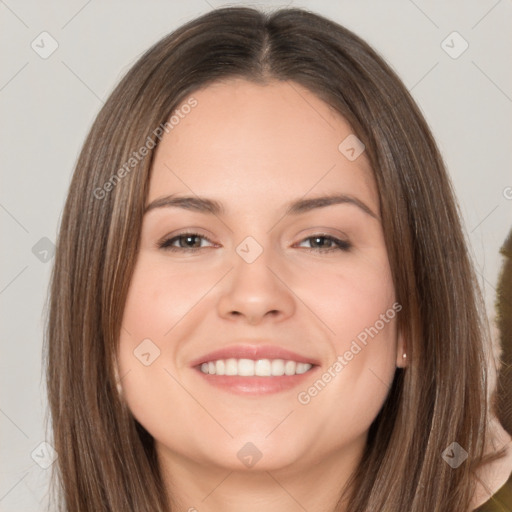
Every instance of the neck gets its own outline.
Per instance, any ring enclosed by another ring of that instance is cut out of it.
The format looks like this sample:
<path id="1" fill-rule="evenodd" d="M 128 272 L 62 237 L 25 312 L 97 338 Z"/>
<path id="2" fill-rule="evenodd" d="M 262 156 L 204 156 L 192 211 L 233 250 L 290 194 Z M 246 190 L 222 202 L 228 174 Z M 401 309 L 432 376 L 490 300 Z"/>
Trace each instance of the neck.
<path id="1" fill-rule="evenodd" d="M 483 504 L 505 484 L 510 476 L 512 471 L 512 438 L 494 416 L 489 422 L 489 431 L 485 453 L 488 454 L 498 451 L 503 448 L 506 448 L 506 452 L 503 457 L 487 463 L 476 470 L 476 478 L 475 489 L 471 504 L 471 511 Z"/>
<path id="2" fill-rule="evenodd" d="M 172 503 L 170 510 L 193 512 L 216 512 L 220 510 L 224 512 L 259 512 L 263 510 L 267 512 L 297 512 L 297 510 L 313 510 L 317 512 L 346 512 L 346 498 L 342 503 L 338 503 L 345 485 L 361 459 L 366 440 L 365 436 L 348 446 L 332 452 L 316 462 L 296 460 L 284 467 L 254 467 L 241 470 L 239 466 L 227 467 L 190 459 L 170 450 L 157 442 L 157 452 L 164 481 L 170 492 Z"/>

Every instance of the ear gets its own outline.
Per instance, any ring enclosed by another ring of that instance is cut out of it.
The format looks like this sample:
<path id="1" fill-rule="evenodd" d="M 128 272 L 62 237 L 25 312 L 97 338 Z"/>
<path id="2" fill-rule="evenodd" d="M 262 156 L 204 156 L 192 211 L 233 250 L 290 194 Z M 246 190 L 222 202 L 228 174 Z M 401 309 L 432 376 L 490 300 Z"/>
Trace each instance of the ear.
<path id="1" fill-rule="evenodd" d="M 399 331 L 397 340 L 396 365 L 399 368 L 404 368 L 408 366 L 407 357 L 407 345 L 404 334 Z"/>

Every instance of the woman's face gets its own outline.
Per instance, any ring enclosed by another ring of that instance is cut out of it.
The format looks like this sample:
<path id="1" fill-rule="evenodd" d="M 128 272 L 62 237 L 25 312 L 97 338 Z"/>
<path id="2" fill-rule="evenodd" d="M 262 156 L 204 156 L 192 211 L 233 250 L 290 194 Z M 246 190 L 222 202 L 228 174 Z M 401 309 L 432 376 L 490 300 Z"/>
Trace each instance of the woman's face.
<path id="1" fill-rule="evenodd" d="M 206 87 L 192 95 L 198 103 L 192 108 L 178 109 L 179 121 L 161 140 L 154 159 L 138 258 L 127 298 L 120 341 L 119 366 L 124 400 L 136 418 L 155 439 L 159 453 L 170 463 L 183 460 L 237 470 L 256 465 L 260 469 L 310 466 L 329 456 L 360 455 L 370 425 L 383 405 L 397 365 L 401 365 L 403 345 L 396 329 L 397 304 L 379 214 L 378 193 L 364 149 L 345 120 L 311 92 L 293 82 L 276 82 L 263 87 L 238 78 Z M 326 196 L 339 199 L 330 201 L 317 199 Z"/>

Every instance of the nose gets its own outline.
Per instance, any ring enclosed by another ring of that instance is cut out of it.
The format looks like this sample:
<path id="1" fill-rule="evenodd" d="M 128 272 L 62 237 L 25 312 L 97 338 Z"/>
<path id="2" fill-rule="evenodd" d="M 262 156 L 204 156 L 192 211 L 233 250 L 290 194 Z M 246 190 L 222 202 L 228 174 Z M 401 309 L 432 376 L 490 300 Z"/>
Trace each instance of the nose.
<path id="1" fill-rule="evenodd" d="M 270 251 L 265 249 L 259 257 L 250 264 L 237 255 L 234 260 L 234 267 L 223 284 L 222 292 L 217 304 L 218 314 L 223 318 L 230 321 L 235 321 L 255 325 L 265 321 L 281 322 L 294 314 L 296 309 L 296 298 L 292 290 L 292 278 L 283 266 L 277 265 L 274 258 L 271 262 Z"/>

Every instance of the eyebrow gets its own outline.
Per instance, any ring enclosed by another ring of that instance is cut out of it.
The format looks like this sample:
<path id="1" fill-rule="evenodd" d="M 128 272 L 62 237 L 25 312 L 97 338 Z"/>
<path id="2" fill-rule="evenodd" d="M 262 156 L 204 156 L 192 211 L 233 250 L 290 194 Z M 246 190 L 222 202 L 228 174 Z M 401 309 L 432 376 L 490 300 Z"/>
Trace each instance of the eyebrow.
<path id="1" fill-rule="evenodd" d="M 345 194 L 337 194 L 305 199 L 294 200 L 286 205 L 285 215 L 299 215 L 316 209 L 338 204 L 346 204 L 355 206 L 370 216 L 378 220 L 378 216 L 363 202 L 357 198 L 353 196 Z M 181 196 L 169 195 L 155 200 L 146 206 L 144 213 L 158 208 L 175 207 L 202 213 L 207 213 L 215 215 L 222 215 L 226 212 L 221 202 L 212 199 L 195 196 Z"/>

